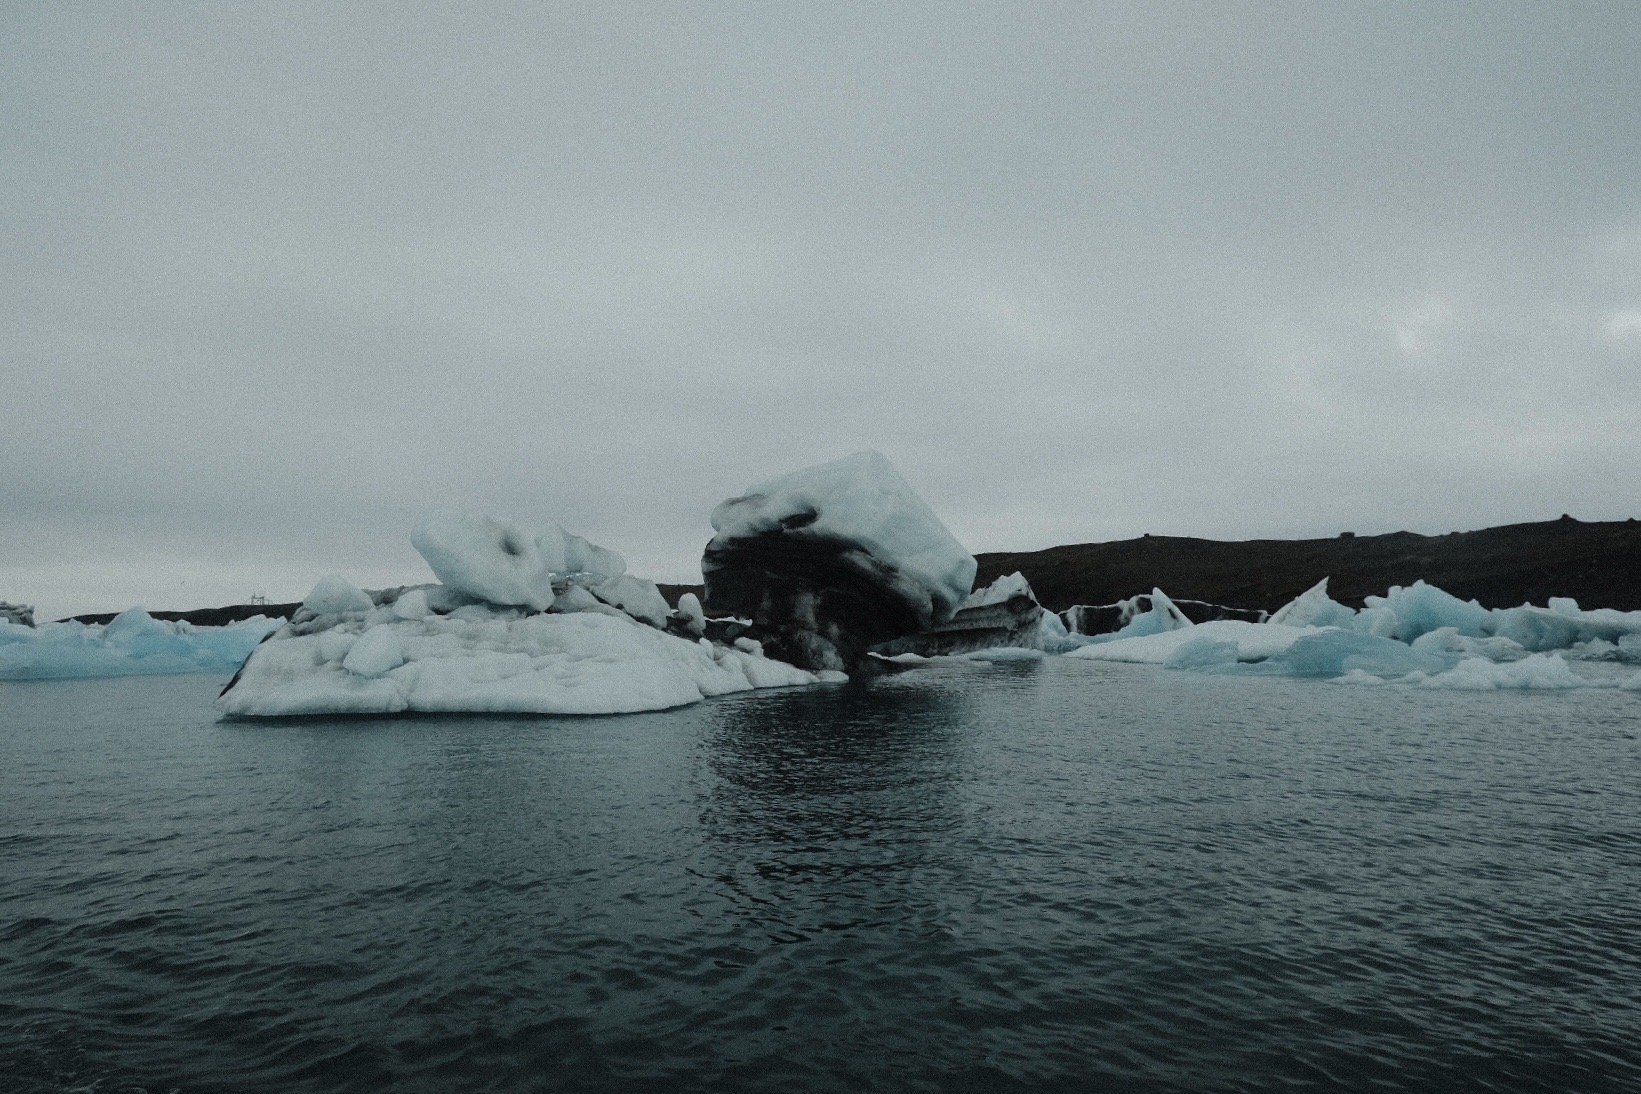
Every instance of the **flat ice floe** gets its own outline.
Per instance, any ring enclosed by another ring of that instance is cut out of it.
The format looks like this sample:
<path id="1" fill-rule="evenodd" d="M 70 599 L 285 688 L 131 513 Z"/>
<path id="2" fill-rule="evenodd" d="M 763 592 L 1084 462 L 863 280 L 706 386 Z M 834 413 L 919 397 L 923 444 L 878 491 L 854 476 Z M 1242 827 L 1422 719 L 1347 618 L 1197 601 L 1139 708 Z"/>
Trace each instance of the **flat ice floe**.
<path id="1" fill-rule="evenodd" d="M 232 672 L 268 632 L 281 625 L 282 620 L 259 617 L 225 626 L 211 627 L 157 620 L 140 608 L 129 609 L 105 625 L 65 621 L 32 627 L 0 622 L 0 680 L 55 679 Z"/>

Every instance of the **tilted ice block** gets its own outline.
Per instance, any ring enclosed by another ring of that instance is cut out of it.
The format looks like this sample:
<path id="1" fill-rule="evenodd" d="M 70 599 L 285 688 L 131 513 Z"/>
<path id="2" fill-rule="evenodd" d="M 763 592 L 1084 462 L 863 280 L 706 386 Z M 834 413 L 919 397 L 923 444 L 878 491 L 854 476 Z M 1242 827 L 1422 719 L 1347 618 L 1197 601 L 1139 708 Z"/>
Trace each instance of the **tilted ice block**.
<path id="1" fill-rule="evenodd" d="M 1064 629 L 1057 617 L 1041 608 L 1023 574 L 1003 575 L 984 588 L 971 593 L 951 619 L 911 635 L 906 635 L 872 647 L 872 653 L 883 658 L 909 653 L 929 657 L 1005 648 L 1054 649 L 1069 648 L 1076 643 L 1066 642 Z M 1044 635 L 1045 619 L 1054 621 Z"/>
<path id="2" fill-rule="evenodd" d="M 866 451 L 828 464 L 807 468 L 760 484 L 718 506 L 711 517 L 715 533 L 702 560 L 707 604 L 717 611 L 752 617 L 766 631 L 761 636 L 812 667 L 837 668 L 854 662 L 872 645 L 949 621 L 971 592 L 976 562 L 881 454 Z"/>
<path id="3" fill-rule="evenodd" d="M 331 574 L 320 579 L 302 603 L 301 607 L 316 616 L 353 612 L 369 611 L 374 606 L 369 596 L 339 575 Z"/>
<path id="4" fill-rule="evenodd" d="M 443 584 L 453 590 L 493 604 L 525 606 L 540 611 L 552 606 L 554 595 L 552 562 L 533 536 L 512 525 L 486 517 L 444 513 L 427 519 L 412 532 L 411 543 Z"/>
<path id="5" fill-rule="evenodd" d="M 671 610 L 655 584 L 649 580 L 624 574 L 610 579 L 592 588 L 592 592 L 601 600 L 652 626 L 660 628 L 664 627 Z"/>
<path id="6" fill-rule="evenodd" d="M 1019 571 L 1011 574 L 1001 576 L 986 587 L 972 591 L 960 606 L 964 609 L 987 606 L 1004 603 L 1011 599 L 1022 596 L 1030 598 L 1035 602 L 1035 596 L 1026 578 Z"/>
<path id="7" fill-rule="evenodd" d="M 1297 626 L 1331 626 L 1350 627 L 1357 614 L 1355 610 L 1331 599 L 1327 591 L 1329 579 L 1325 577 L 1315 585 L 1270 615 L 1269 622 Z"/>

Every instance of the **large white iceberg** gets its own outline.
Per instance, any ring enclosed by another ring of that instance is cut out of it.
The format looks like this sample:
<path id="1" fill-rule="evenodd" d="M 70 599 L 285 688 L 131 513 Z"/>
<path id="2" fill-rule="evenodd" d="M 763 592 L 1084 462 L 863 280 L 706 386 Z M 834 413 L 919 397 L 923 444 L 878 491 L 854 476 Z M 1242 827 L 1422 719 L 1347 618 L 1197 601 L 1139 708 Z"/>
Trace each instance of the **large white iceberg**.
<path id="1" fill-rule="evenodd" d="M 411 711 L 558 714 L 611 714 L 665 709 L 748 689 L 816 683 L 819 676 L 736 648 L 680 638 L 634 620 L 600 612 L 532 613 L 486 605 L 469 605 L 447 614 L 406 621 L 388 606 L 353 618 L 335 618 L 325 629 L 309 633 L 296 626 L 264 642 L 217 704 L 229 715 L 381 714 Z"/>
<path id="2" fill-rule="evenodd" d="M 232 672 L 268 633 L 283 622 L 259 616 L 226 626 L 196 626 L 188 623 L 157 620 L 139 607 L 124 612 L 105 625 L 66 621 L 33 627 L 0 621 L 0 679 L 15 680 Z"/>
<path id="3" fill-rule="evenodd" d="M 443 516 L 422 523 L 412 541 L 445 583 L 368 595 L 334 575 L 322 580 L 294 618 L 255 650 L 218 700 L 219 710 L 234 716 L 440 712 L 607 714 L 666 709 L 733 692 L 840 679 L 840 673 L 812 673 L 763 656 L 754 642 L 727 646 L 704 639 L 705 620 L 694 597 L 676 619 L 653 582 L 627 574 L 621 556 L 557 529 L 535 536 L 490 518 Z"/>

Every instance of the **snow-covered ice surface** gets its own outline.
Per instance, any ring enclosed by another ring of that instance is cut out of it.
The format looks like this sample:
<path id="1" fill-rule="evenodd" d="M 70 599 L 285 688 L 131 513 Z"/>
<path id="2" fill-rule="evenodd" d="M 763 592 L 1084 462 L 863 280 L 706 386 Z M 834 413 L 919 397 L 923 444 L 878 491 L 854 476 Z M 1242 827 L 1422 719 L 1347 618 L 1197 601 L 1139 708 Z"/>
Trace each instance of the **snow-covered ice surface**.
<path id="1" fill-rule="evenodd" d="M 875 572 L 911 603 L 927 605 L 924 617 L 940 623 L 950 618 L 970 595 L 976 571 L 976 560 L 950 533 L 935 513 L 879 452 L 866 451 L 826 464 L 800 470 L 751 487 L 741 496 L 724 501 L 714 509 L 711 520 L 716 535 L 706 551 L 709 556 L 737 541 L 780 532 L 792 538 L 844 545 L 873 564 Z"/>
<path id="2" fill-rule="evenodd" d="M 105 625 L 71 622 L 46 623 L 35 628 L 0 622 L 0 679 L 13 680 L 205 673 L 229 673 L 238 667 L 269 631 L 281 625 L 282 620 L 259 617 L 222 627 L 195 626 L 187 623 L 156 620 L 141 608 L 132 608 Z"/>
<path id="3" fill-rule="evenodd" d="M 262 645 L 217 705 L 226 715 L 282 716 L 326 713 L 384 714 L 409 711 L 568 714 L 609 714 L 666 709 L 733 692 L 819 682 L 823 677 L 742 650 L 679 638 L 639 622 L 596 611 L 534 614 L 475 604 L 444 615 L 406 621 L 388 608 L 334 621 L 314 634 L 293 626 Z"/>

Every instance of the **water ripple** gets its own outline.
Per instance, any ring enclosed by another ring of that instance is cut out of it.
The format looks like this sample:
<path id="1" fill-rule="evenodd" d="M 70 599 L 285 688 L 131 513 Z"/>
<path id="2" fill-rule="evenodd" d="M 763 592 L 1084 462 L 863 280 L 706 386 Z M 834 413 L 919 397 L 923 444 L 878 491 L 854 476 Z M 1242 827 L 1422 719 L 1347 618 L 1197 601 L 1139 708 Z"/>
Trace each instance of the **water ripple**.
<path id="1" fill-rule="evenodd" d="M 1421 695 L 1052 662 L 979 671 L 910 673 L 858 687 L 744 696 L 657 716 L 589 720 L 498 718 L 216 723 L 207 707 L 217 680 L 179 678 L 0 687 L 0 1088 L 21 1093 L 630 1090 L 1616 1091 L 1641 1089 L 1641 748 L 1641 709 L 1626 696 Z"/>

